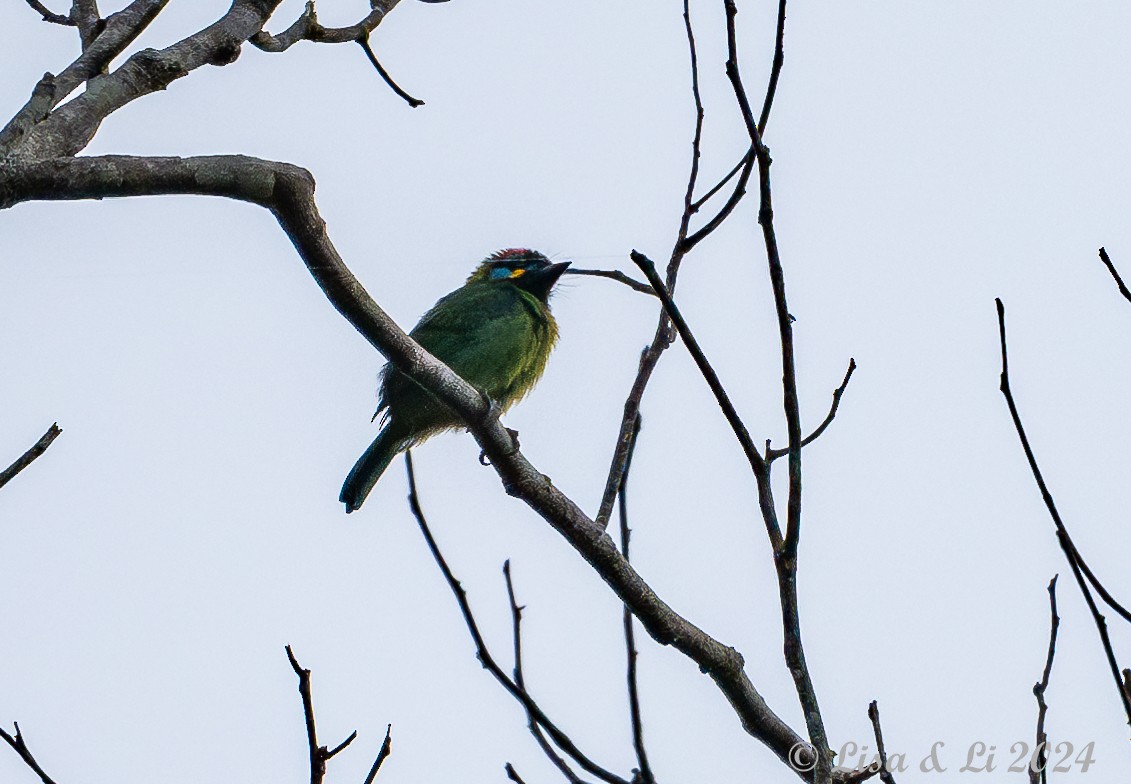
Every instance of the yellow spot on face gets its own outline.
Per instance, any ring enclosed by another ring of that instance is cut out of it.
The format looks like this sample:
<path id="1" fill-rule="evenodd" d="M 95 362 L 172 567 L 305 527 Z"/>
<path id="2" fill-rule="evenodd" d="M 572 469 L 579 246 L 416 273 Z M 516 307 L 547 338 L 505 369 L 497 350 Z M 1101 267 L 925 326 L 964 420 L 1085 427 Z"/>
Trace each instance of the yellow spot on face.
<path id="1" fill-rule="evenodd" d="M 522 268 L 517 268 L 512 271 L 510 276 L 512 279 L 520 277 L 525 274 L 526 270 Z"/>

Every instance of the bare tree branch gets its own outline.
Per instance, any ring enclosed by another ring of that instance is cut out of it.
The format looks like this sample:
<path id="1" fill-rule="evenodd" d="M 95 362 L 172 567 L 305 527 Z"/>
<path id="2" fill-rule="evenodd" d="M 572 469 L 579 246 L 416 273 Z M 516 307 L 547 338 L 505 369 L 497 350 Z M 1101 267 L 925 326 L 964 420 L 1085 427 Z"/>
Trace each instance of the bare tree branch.
<path id="1" fill-rule="evenodd" d="M 1105 248 L 1101 247 L 1099 250 L 1099 255 L 1102 261 L 1108 269 L 1116 283 L 1119 291 L 1122 296 L 1131 302 L 1131 294 L 1111 260 L 1107 253 Z"/>
<path id="2" fill-rule="evenodd" d="M 796 582 L 798 545 L 800 540 L 802 491 L 802 436 L 795 366 L 791 315 L 788 307 L 783 270 L 774 226 L 770 177 L 771 156 L 755 121 L 739 69 L 735 25 L 737 10 L 734 0 L 724 0 L 726 16 L 728 58 L 726 64 L 726 72 L 742 114 L 758 163 L 760 199 L 758 221 L 762 229 L 781 344 L 783 402 L 788 434 L 788 489 L 786 534 L 780 550 L 774 551 L 783 621 L 785 658 L 803 711 L 810 741 L 817 752 L 817 763 L 813 773 L 818 784 L 831 780 L 832 763 L 823 719 L 802 644 Z M 779 6 L 779 29 L 784 23 L 784 6 Z M 764 489 L 759 495 L 764 499 L 770 494 Z M 768 516 L 763 500 L 763 517 Z"/>
<path id="3" fill-rule="evenodd" d="M 889 769 L 887 756 L 882 734 L 878 705 L 877 701 L 873 700 L 869 705 L 868 714 L 873 726 L 873 730 L 877 746 L 878 766 L 877 771 L 881 780 L 885 784 L 895 784 L 895 780 Z"/>
<path id="4" fill-rule="evenodd" d="M 391 724 L 388 724 L 386 734 L 377 756 L 363 784 L 372 784 L 376 777 L 383 763 L 391 753 Z"/>
<path id="5" fill-rule="evenodd" d="M 1002 367 L 1000 383 L 1000 390 L 1005 398 L 1012 420 L 1033 475 L 1056 530 L 1058 540 L 1071 568 L 1092 615 L 1129 724 L 1131 724 L 1131 697 L 1124 688 L 1119 666 L 1112 647 L 1105 618 L 1099 611 L 1079 564 L 1075 549 L 1040 470 L 1021 421 L 1012 393 L 1009 378 L 1004 305 L 999 297 L 995 300 L 998 318 Z"/>
<path id="6" fill-rule="evenodd" d="M 759 134 L 764 135 L 775 95 L 780 75 L 784 62 L 784 35 L 786 16 L 786 0 L 779 0 L 776 29 L 775 50 L 768 84 L 758 124 Z"/>
<path id="7" fill-rule="evenodd" d="M 768 476 L 768 468 L 737 411 L 678 308 L 659 277 L 654 263 L 645 255 L 633 249 L 631 257 L 644 274 L 661 300 L 667 313 L 700 371 L 714 395 L 719 406 L 732 429 L 757 479 Z M 764 516 L 767 531 L 775 552 L 782 546 L 781 533 L 774 516 Z"/>
<path id="8" fill-rule="evenodd" d="M 318 744 L 311 690 L 311 671 L 301 667 L 293 653 L 291 646 L 287 645 L 285 649 L 290 663 L 299 680 L 299 689 L 303 705 L 308 742 L 310 769 L 310 784 L 321 784 L 325 776 L 326 762 L 350 744 L 357 736 L 357 730 L 353 731 L 342 743 L 330 750 Z"/>
<path id="9" fill-rule="evenodd" d="M 1034 755 L 1029 765 L 1029 776 L 1031 784 L 1043 784 L 1047 781 L 1048 739 L 1045 730 L 1045 723 L 1048 706 L 1045 700 L 1045 693 L 1049 684 L 1055 653 L 1058 629 L 1060 619 L 1057 612 L 1056 591 L 1057 576 L 1053 576 L 1048 586 L 1050 605 L 1050 632 L 1046 660 L 1040 681 L 1034 685 L 1033 691 L 1038 707 Z"/>
<path id="10" fill-rule="evenodd" d="M 556 744 L 589 773 L 611 784 L 630 784 L 626 780 L 599 766 L 584 755 L 572 740 L 551 721 L 528 693 L 506 675 L 494 660 L 480 632 L 464 590 L 452 572 L 432 535 L 419 502 L 410 449 L 404 453 L 409 486 L 408 501 L 431 553 L 456 599 L 466 625 L 472 637 L 480 663 L 503 685 L 504 689 L 521 703 L 529 715 L 543 727 Z"/>
<path id="11" fill-rule="evenodd" d="M 522 666 L 521 620 L 523 607 L 517 604 L 510 568 L 509 558 L 504 564 L 503 569 L 512 619 L 512 633 L 514 657 L 514 681 L 517 687 L 526 692 L 526 685 Z M 528 728 L 545 755 L 571 784 L 584 784 L 583 780 L 578 777 L 563 758 L 554 749 L 545 736 L 534 716 L 528 711 Z"/>
<path id="12" fill-rule="evenodd" d="M 641 406 L 644 393 L 661 355 L 671 343 L 673 338 L 670 322 L 665 311 L 661 309 L 653 339 L 641 354 L 636 375 L 626 400 L 602 499 L 595 520 L 602 529 L 607 529 L 623 474 L 633 427 Z M 683 202 L 684 207 L 666 272 L 666 289 L 673 292 L 680 266 L 686 253 L 683 246 L 689 230 L 691 216 L 694 212 L 692 201 L 698 176 L 704 115 L 704 111 L 700 93 L 697 50 L 689 9 L 689 0 L 683 0 L 683 15 L 686 37 L 688 45 L 692 95 L 695 113 L 690 170 Z"/>
<path id="13" fill-rule="evenodd" d="M 14 723 L 15 731 L 14 737 L 0 727 L 0 735 L 16 752 L 30 769 L 38 776 L 43 784 L 56 784 L 41 767 L 29 750 L 21 733 L 18 723 Z"/>
<path id="14" fill-rule="evenodd" d="M 357 43 L 361 46 L 370 62 L 388 86 L 412 108 L 416 108 L 420 106 L 424 105 L 424 101 L 413 97 L 401 88 L 391 77 L 378 60 L 369 43 L 368 35 L 358 39 Z"/>
<path id="15" fill-rule="evenodd" d="M 2 487 L 40 456 L 63 431 L 54 422 L 40 439 L 30 448 L 7 468 L 0 472 L 0 487 Z"/>
<path id="16" fill-rule="evenodd" d="M 49 112 L 83 83 L 100 75 L 111 61 L 125 50 L 162 10 L 170 0 L 134 0 L 126 8 L 104 20 L 102 32 L 80 56 L 56 77 L 49 74 L 38 84 L 29 103 L 14 116 L 0 133 L 0 156 L 10 153 L 34 127 L 47 118 Z"/>
<path id="17" fill-rule="evenodd" d="M 69 15 L 54 13 L 38 0 L 26 0 L 27 4 L 34 10 L 41 15 L 42 20 L 49 23 L 66 26 L 76 26 L 75 22 Z"/>
<path id="18" fill-rule="evenodd" d="M 507 762 L 505 766 L 505 771 L 507 774 L 508 779 L 517 784 L 525 784 L 524 780 L 519 775 L 511 763 Z M 433 2 L 437 0 L 429 0 Z"/>
<path id="19" fill-rule="evenodd" d="M 524 457 L 499 419 L 499 411 L 476 390 L 409 338 L 368 294 L 345 265 L 329 237 L 314 200 L 314 183 L 309 173 L 299 167 L 242 156 L 208 156 L 184 159 L 119 156 L 93 156 L 40 162 L 0 161 L 0 209 L 29 200 L 56 200 L 187 193 L 227 197 L 254 203 L 271 210 L 332 305 L 400 370 L 418 382 L 461 417 L 484 451 L 509 492 L 521 499 L 560 533 L 610 586 L 657 642 L 676 647 L 712 678 L 732 706 L 746 731 L 767 745 L 784 762 L 801 738 L 768 707 L 744 670 L 744 661 L 739 652 L 711 637 L 669 607 L 625 560 L 607 534 Z"/>
<path id="20" fill-rule="evenodd" d="M 801 446 L 805 447 L 817 439 L 833 421 L 839 406 L 841 398 L 845 391 L 856 366 L 854 359 L 850 358 L 848 368 L 841 384 L 834 392 L 831 406 L 823 422 L 808 436 L 802 440 Z M 789 449 L 771 449 L 767 440 L 765 457 L 768 464 L 775 460 L 788 454 Z"/>
<path id="21" fill-rule="evenodd" d="M 655 784 L 655 778 L 647 756 L 643 738 L 643 731 L 637 673 L 637 652 L 631 612 L 626 606 L 623 611 L 623 623 L 627 663 L 626 679 L 628 691 L 633 744 L 638 763 L 637 774 L 634 780 L 634 784 L 638 781 L 642 784 Z M 638 413 L 635 423 L 620 487 L 618 494 L 621 543 L 621 550 L 626 561 L 630 561 L 630 548 L 631 532 L 628 521 L 627 502 L 627 491 L 632 459 L 642 422 Z"/>
<path id="22" fill-rule="evenodd" d="M 82 49 L 85 50 L 89 47 L 102 31 L 104 24 L 100 14 L 96 0 L 73 0 L 70 15 L 79 30 Z"/>

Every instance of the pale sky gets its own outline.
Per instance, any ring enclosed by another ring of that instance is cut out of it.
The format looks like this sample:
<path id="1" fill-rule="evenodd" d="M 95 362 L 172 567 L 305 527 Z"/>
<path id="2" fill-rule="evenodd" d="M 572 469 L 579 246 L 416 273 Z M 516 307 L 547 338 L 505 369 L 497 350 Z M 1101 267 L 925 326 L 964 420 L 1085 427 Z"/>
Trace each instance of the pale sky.
<path id="1" fill-rule="evenodd" d="M 958 772 L 973 742 L 996 746 L 999 774 L 1035 732 L 1033 686 L 1045 661 L 1048 579 L 1059 571 L 1062 629 L 1048 700 L 1051 740 L 1094 745 L 1094 767 L 1055 777 L 1104 784 L 1125 780 L 1128 730 L 1090 617 L 1061 554 L 998 391 L 999 359 L 993 297 L 1007 303 L 1014 393 L 1052 491 L 1080 550 L 1116 597 L 1131 599 L 1123 536 L 1129 499 L 1131 312 L 1095 254 L 1101 244 L 1131 277 L 1131 156 L 1124 119 L 1131 113 L 1131 6 L 1019 2 L 790 4 L 785 65 L 770 126 L 776 219 L 796 333 L 804 430 L 821 421 L 850 356 L 859 366 L 833 427 L 807 451 L 800 576 L 803 637 L 832 745 L 873 743 L 866 705 L 879 699 L 887 745 L 916 764 L 940 740 L 946 773 L 907 772 L 901 779 L 940 783 L 991 779 Z M 347 517 L 336 499 L 343 476 L 371 439 L 379 355 L 330 306 L 269 214 L 244 204 L 195 197 L 20 206 L 0 213 L 1 463 L 7 465 L 56 420 L 65 432 L 39 461 L 1 490 L 0 723 L 18 721 L 35 756 L 57 782 L 305 782 L 308 749 L 286 643 L 312 671 L 321 742 L 334 745 L 356 727 L 360 739 L 331 762 L 327 782 L 362 781 L 390 721 L 395 748 L 377 781 L 502 782 L 508 760 L 530 784 L 560 780 L 527 733 L 522 709 L 479 667 L 465 627 L 407 507 L 403 466 L 396 462 L 359 513 Z M 463 1 L 432 5 L 404 0 L 373 35 L 384 66 L 426 105 L 412 111 L 384 86 L 356 47 L 302 44 L 275 56 L 247 47 L 233 66 L 204 69 L 112 115 L 85 154 L 252 154 L 308 167 L 333 240 L 366 289 L 406 328 L 494 249 L 532 246 L 558 259 L 632 272 L 631 248 L 665 260 L 675 236 L 688 169 L 693 116 L 679 3 Z M 505 493 L 468 434 L 439 436 L 414 452 L 424 509 L 498 659 L 510 668 L 510 621 L 500 567 L 509 556 L 525 616 L 526 675 L 532 695 L 590 756 L 628 778 L 632 767 L 619 606 L 607 587 L 547 524 Z M 771 706 L 803 734 L 804 724 L 782 656 L 777 592 L 749 469 L 707 387 L 678 342 L 666 353 L 648 390 L 630 494 L 634 563 L 675 609 L 746 656 L 748 672 Z M 627 388 L 655 324 L 658 303 L 609 281 L 571 278 L 552 301 L 563 337 L 537 390 L 505 418 L 534 464 L 591 514 L 596 513 Z M 686 260 L 676 297 L 755 438 L 784 443 L 778 343 L 754 199 Z M 693 664 L 639 632 L 640 676 L 648 751 L 660 781 L 797 780 L 743 730 L 724 699 Z M 701 183 L 711 186 L 745 151 L 745 135 L 726 80 L 722 1 L 693 2 L 707 115 Z M 77 52 L 75 31 L 43 24 L 22 2 L 0 3 L 0 114 L 11 116 L 44 71 L 59 72 Z M 739 3 L 743 76 L 760 100 L 771 57 L 775 2 Z M 226 2 L 174 2 L 138 45 L 162 47 L 216 19 Z M 369 7 L 359 0 L 321 0 L 323 24 L 352 23 Z M 0 747 L 0 782 L 35 781 L 13 752 Z M 1118 654 L 1131 666 L 1131 634 L 1110 615 Z M 271 30 L 289 25 L 303 4 L 286 1 Z"/>

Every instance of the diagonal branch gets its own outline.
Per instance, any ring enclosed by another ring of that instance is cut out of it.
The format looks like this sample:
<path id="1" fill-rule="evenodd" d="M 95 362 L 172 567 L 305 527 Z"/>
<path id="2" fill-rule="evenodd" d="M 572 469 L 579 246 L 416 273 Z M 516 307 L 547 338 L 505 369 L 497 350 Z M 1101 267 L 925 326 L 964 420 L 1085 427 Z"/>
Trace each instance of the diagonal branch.
<path id="1" fill-rule="evenodd" d="M 660 298 L 668 315 L 716 399 L 717 403 L 731 427 L 757 479 L 768 474 L 767 465 L 720 381 L 671 296 L 665 288 L 651 260 L 643 254 L 633 250 L 630 256 L 647 278 Z M 781 533 L 775 517 L 765 517 L 767 531 L 776 553 L 782 543 Z"/>
<path id="2" fill-rule="evenodd" d="M 42 768 L 35 759 L 28 748 L 20 730 L 18 723 L 14 723 L 15 735 L 9 734 L 0 727 L 0 737 L 12 747 L 30 769 L 38 775 L 42 784 L 56 784 Z"/>
<path id="3" fill-rule="evenodd" d="M 45 22 L 66 26 L 76 26 L 75 22 L 69 15 L 54 13 L 38 0 L 26 0 L 27 4 L 35 11 L 40 14 L 41 18 Z"/>
<path id="4" fill-rule="evenodd" d="M 854 359 L 850 358 L 848 368 L 841 384 L 833 393 L 833 398 L 831 406 L 823 422 L 808 436 L 802 440 L 801 446 L 805 447 L 817 439 L 824 432 L 834 419 L 841 400 L 856 366 Z M 789 449 L 771 449 L 767 441 L 766 456 L 766 462 L 771 463 L 778 458 L 788 455 Z"/>
<path id="5" fill-rule="evenodd" d="M 386 734 L 377 756 L 363 784 L 372 784 L 376 777 L 383 763 L 391 753 L 391 724 L 388 724 Z"/>
<path id="6" fill-rule="evenodd" d="M 41 438 L 30 448 L 7 468 L 0 472 L 0 487 L 6 485 L 9 481 L 26 468 L 37 458 L 44 453 L 51 444 L 63 431 L 54 422 Z"/>
<path id="7" fill-rule="evenodd" d="M 518 605 L 514 591 L 509 558 L 504 564 L 503 569 L 512 619 L 512 633 L 514 657 L 514 684 L 525 692 L 526 687 L 522 664 L 521 623 L 523 606 Z M 528 728 L 545 755 L 571 784 L 584 784 L 583 780 L 576 775 L 565 760 L 552 747 L 535 718 L 528 712 Z"/>
<path id="8" fill-rule="evenodd" d="M 91 156 L 30 163 L 0 160 L 0 209 L 30 200 L 67 200 L 162 194 L 195 194 L 228 197 L 269 208 L 295 246 L 306 267 L 333 306 L 399 369 L 430 391 L 465 422 L 509 491 L 526 503 L 570 543 L 641 622 L 647 632 L 660 644 L 674 646 L 714 681 L 733 708 L 745 731 L 769 747 L 784 762 L 801 739 L 767 704 L 746 673 L 740 653 L 707 634 L 668 606 L 622 556 L 607 533 L 526 459 L 498 418 L 498 412 L 479 392 L 409 338 L 370 296 L 347 268 L 330 239 L 314 199 L 314 183 L 309 173 L 296 166 L 241 156 L 209 156 L 183 159 L 118 156 Z"/>
<path id="9" fill-rule="evenodd" d="M 1000 382 L 1000 390 L 1004 397 L 1028 463 L 1046 507 L 1054 523 L 1058 539 L 1092 615 L 1128 721 L 1131 725 L 1131 699 L 1125 689 L 1118 664 L 1113 651 L 1104 616 L 1100 613 L 1083 574 L 1076 556 L 1074 547 L 1041 472 L 1023 426 L 1011 390 L 1009 377 L 1004 305 L 999 297 L 995 300 L 998 318 L 1002 368 Z"/>
<path id="10" fill-rule="evenodd" d="M 603 529 L 608 527 L 623 474 L 633 427 L 640 410 L 644 393 L 660 357 L 673 340 L 672 327 L 665 310 L 661 309 L 653 339 L 641 354 L 637 373 L 624 404 L 622 417 L 605 486 L 596 519 L 597 524 Z M 695 113 L 690 170 L 683 201 L 683 210 L 666 273 L 665 285 L 669 292 L 674 291 L 679 269 L 687 252 L 683 247 L 689 230 L 690 220 L 695 211 L 693 197 L 698 177 L 704 116 L 704 110 L 700 93 L 697 48 L 689 10 L 689 0 L 683 0 L 683 15 L 685 32 L 688 45 L 692 95 Z"/>
<path id="11" fill-rule="evenodd" d="M 97 0 L 73 0 L 70 16 L 79 30 L 82 49 L 85 50 L 89 47 L 102 31 L 104 24 L 98 8 Z"/>
<path id="12" fill-rule="evenodd" d="M 494 660 L 480 632 L 464 590 L 446 562 L 429 528 L 419 502 L 410 450 L 404 453 L 409 486 L 408 501 L 431 553 L 457 601 L 476 648 L 477 656 L 484 668 L 488 670 L 505 689 L 522 704 L 531 720 L 541 725 L 555 742 L 586 771 L 611 784 L 630 784 L 626 780 L 599 766 L 584 755 L 571 739 L 550 720 L 525 689 L 507 676 Z"/>
<path id="13" fill-rule="evenodd" d="M 1101 259 L 1109 271 L 1116 283 L 1119 291 L 1122 296 L 1131 302 L 1131 294 L 1111 260 L 1105 248 L 1101 247 L 1098 252 Z"/>

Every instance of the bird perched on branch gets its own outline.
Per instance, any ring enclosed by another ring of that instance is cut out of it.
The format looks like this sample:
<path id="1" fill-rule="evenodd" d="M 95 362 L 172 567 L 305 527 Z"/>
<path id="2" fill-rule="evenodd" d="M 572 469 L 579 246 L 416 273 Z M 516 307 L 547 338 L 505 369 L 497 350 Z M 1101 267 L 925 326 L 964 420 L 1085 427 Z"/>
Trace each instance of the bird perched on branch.
<path id="1" fill-rule="evenodd" d="M 507 249 L 496 252 L 480 263 L 463 286 L 440 299 L 409 334 L 413 339 L 506 411 L 526 395 L 540 378 L 559 333 L 548 305 L 549 294 L 570 262 L 552 263 L 542 254 L 528 249 Z M 357 510 L 396 455 L 436 434 L 462 425 L 454 413 L 424 388 L 389 363 L 381 371 L 377 414 L 384 412 L 381 431 L 347 476 L 339 496 L 348 513 Z"/>

